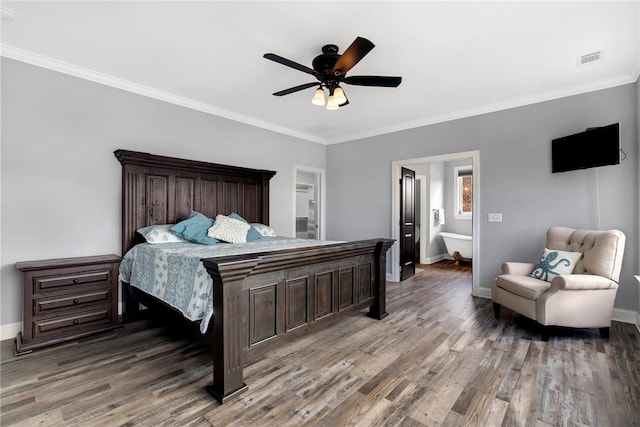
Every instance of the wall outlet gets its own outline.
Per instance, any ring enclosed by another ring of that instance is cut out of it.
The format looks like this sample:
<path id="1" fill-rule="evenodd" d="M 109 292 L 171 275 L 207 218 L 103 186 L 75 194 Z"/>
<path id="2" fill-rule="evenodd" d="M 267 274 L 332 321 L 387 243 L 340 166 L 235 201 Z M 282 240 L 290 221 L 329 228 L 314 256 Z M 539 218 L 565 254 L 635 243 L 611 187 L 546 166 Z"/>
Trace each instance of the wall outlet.
<path id="1" fill-rule="evenodd" d="M 488 222 L 502 222 L 502 213 L 488 213 Z"/>

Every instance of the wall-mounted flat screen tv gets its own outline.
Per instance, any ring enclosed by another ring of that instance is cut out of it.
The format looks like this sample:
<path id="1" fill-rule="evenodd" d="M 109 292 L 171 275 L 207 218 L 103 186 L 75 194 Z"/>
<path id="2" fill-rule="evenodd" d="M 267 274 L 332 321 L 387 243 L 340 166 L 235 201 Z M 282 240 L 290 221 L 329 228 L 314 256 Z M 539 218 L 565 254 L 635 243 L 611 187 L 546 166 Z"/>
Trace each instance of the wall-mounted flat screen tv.
<path id="1" fill-rule="evenodd" d="M 552 140 L 552 171 L 553 173 L 611 165 L 615 165 L 620 163 L 620 139 L 619 122 L 611 125 L 587 129 L 586 131 Z"/>

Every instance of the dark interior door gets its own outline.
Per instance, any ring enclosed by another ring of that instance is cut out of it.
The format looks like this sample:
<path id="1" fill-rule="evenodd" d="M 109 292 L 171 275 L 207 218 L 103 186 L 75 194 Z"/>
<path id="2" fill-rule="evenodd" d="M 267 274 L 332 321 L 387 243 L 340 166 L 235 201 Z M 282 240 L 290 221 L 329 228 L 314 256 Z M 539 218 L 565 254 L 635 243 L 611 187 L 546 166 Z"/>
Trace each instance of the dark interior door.
<path id="1" fill-rule="evenodd" d="M 415 194 L 416 189 L 415 180 L 415 171 L 403 167 L 401 171 L 402 177 L 400 183 L 400 244 L 400 254 L 401 280 L 405 280 L 415 274 Z"/>

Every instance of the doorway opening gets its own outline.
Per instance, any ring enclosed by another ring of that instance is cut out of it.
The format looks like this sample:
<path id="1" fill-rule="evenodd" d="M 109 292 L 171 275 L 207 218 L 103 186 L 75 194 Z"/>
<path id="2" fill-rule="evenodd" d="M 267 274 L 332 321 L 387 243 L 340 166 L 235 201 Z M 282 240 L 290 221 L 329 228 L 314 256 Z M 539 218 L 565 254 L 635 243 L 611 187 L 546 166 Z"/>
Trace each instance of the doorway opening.
<path id="1" fill-rule="evenodd" d="M 480 297 L 479 284 L 479 276 L 481 259 L 479 249 L 480 233 L 479 208 L 480 192 L 479 151 L 464 152 L 392 161 L 392 237 L 397 242 L 400 237 L 400 219 L 401 211 L 399 191 L 397 183 L 402 176 L 402 168 L 410 168 L 416 171 L 416 228 L 415 232 L 416 244 L 416 252 L 419 256 L 419 264 L 431 264 L 444 259 L 448 256 L 444 250 L 434 250 L 434 245 L 443 246 L 442 238 L 436 235 L 439 230 L 445 231 L 446 219 L 450 214 L 453 219 L 455 208 L 446 209 L 442 202 L 437 202 L 444 198 L 444 183 L 446 178 L 455 189 L 454 171 L 449 179 L 445 175 L 445 171 L 461 165 L 468 164 L 472 170 L 473 184 L 471 191 L 471 215 L 465 215 L 467 223 L 472 237 L 473 266 L 472 271 L 472 295 Z M 400 281 L 400 246 L 396 244 L 391 247 L 390 256 L 390 272 L 387 276 L 387 280 L 395 282 Z M 437 181 L 442 180 L 441 186 Z"/>
<path id="2" fill-rule="evenodd" d="M 324 221 L 325 213 L 324 207 L 325 193 L 325 174 L 323 169 L 299 165 L 294 165 L 293 175 L 294 187 L 294 213 L 293 236 L 299 238 L 321 240 L 325 239 Z"/>

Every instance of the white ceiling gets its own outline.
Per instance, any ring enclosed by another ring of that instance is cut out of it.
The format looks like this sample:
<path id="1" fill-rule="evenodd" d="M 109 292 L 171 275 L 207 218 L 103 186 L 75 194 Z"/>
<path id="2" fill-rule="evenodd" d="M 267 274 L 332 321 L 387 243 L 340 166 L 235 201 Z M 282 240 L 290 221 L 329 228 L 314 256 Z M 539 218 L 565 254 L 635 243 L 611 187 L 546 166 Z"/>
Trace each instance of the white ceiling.
<path id="1" fill-rule="evenodd" d="M 331 144 L 552 99 L 637 81 L 640 70 L 640 2 L 405 2 L 217 1 L 174 2 L 162 1 L 58 2 L 2 1 L 2 55 L 315 142 Z M 333 112 L 310 104 L 314 88 L 279 98 L 271 93 L 314 80 L 312 76 L 262 58 L 268 51 L 309 66 L 324 44 L 338 44 L 342 53 L 358 35 L 370 39 L 376 46 L 348 75 L 402 75 L 403 81 L 397 89 L 343 85 L 351 105 Z M 579 56 L 601 50 L 601 61 L 587 66 L 577 66 Z"/>

